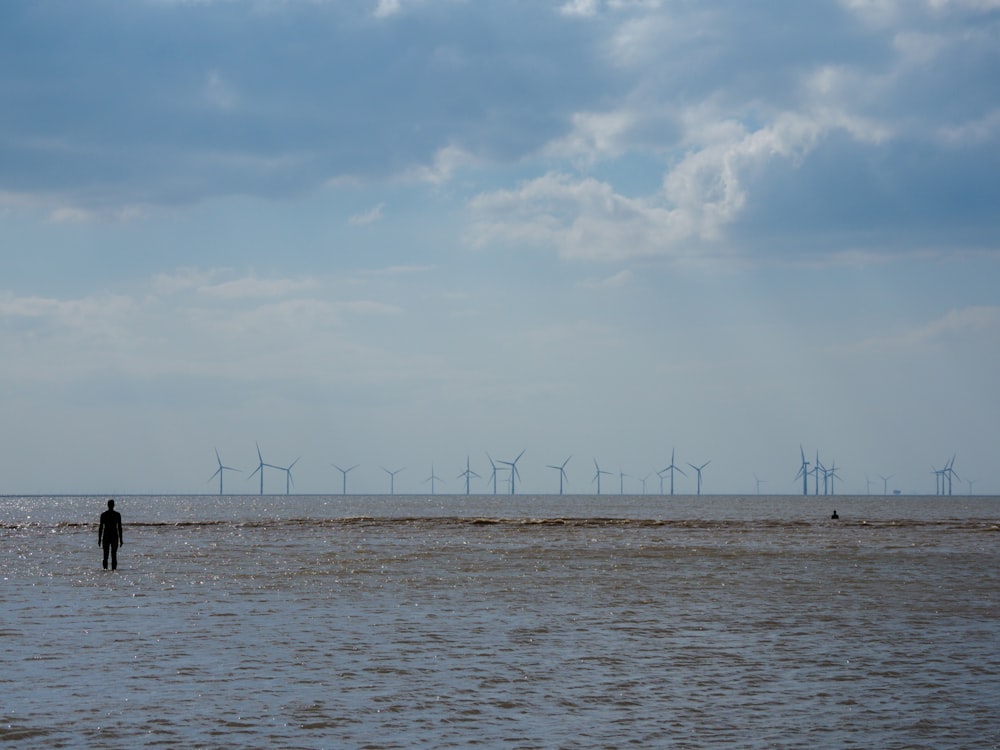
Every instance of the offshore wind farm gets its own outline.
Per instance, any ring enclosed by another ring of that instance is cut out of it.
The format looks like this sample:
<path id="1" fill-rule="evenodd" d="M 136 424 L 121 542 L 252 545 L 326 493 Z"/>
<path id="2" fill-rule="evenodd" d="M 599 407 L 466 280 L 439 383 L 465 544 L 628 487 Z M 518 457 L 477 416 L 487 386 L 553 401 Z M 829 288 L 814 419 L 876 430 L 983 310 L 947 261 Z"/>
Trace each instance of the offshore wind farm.
<path id="1" fill-rule="evenodd" d="M 601 478 L 615 476 L 613 472 L 601 468 L 598 458 L 593 458 L 594 473 L 571 482 L 567 467 L 573 456 L 568 456 L 560 463 L 544 463 L 544 468 L 557 473 L 548 480 L 524 486 L 518 466 L 528 450 L 523 448 L 512 461 L 494 460 L 487 451 L 482 454 L 483 475 L 475 470 L 471 455 L 465 455 L 464 467 L 455 477 L 464 481 L 450 490 L 439 491 L 438 483 L 446 484 L 431 462 L 429 474 L 413 487 L 397 487 L 397 478 L 406 468 L 392 470 L 373 463 L 389 480 L 388 493 L 464 495 L 565 494 L 568 488 L 575 494 L 602 494 Z M 693 479 L 677 465 L 677 450 L 672 448 L 668 466 L 641 474 L 643 467 L 630 474 L 620 467 L 617 473 L 617 495 L 688 495 L 701 496 L 708 486 L 703 484 L 703 473 L 714 461 L 710 459 L 699 464 L 688 462 Z M 787 471 L 785 477 L 771 482 L 784 484 L 783 488 L 770 488 L 770 495 L 837 496 L 837 480 L 844 482 L 833 459 L 827 467 L 816 450 L 814 460 L 807 460 L 804 447 L 800 446 L 797 472 Z M 890 496 L 905 494 L 947 496 L 955 494 L 953 480 L 961 479 L 954 467 L 958 454 L 954 454 L 937 468 L 929 472 L 926 485 L 906 492 L 889 484 L 895 475 L 876 474 L 881 481 L 881 492 L 866 474 L 864 483 L 845 493 L 841 483 L 841 494 Z M 258 443 L 256 447 L 257 464 L 245 473 L 247 480 L 258 478 L 260 494 L 280 494 L 281 486 L 273 480 L 265 493 L 264 468 L 272 469 L 285 479 L 283 494 L 291 494 L 294 485 L 291 470 L 302 457 L 283 467 L 265 462 Z M 358 475 L 360 489 L 348 493 L 347 474 L 363 468 L 359 462 L 343 468 L 335 462 L 326 463 L 340 475 L 339 494 L 379 494 L 366 485 L 361 485 L 363 470 Z M 769 481 L 752 472 L 742 490 L 729 488 L 711 494 L 734 495 L 760 495 L 761 486 Z M 224 471 L 240 473 L 238 468 L 223 465 L 219 453 L 215 449 L 216 471 L 209 477 L 208 482 L 219 481 L 219 494 L 225 494 L 222 480 Z M 312 489 L 308 494 L 338 494 L 336 481 L 326 490 Z M 656 475 L 660 491 L 650 491 L 649 478 Z M 974 482 L 970 481 L 964 494 L 971 495 Z M 245 494 L 245 488 L 238 488 L 228 494 Z M 933 493 L 930 487 L 931 477 L 934 481 Z M 682 477 L 675 481 L 674 471 Z"/>

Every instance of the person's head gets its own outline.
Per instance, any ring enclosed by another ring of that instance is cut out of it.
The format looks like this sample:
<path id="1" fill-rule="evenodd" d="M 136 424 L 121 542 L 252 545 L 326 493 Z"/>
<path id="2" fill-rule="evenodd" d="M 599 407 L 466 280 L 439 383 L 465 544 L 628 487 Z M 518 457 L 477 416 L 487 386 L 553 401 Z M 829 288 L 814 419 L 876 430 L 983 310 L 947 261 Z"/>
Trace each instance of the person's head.
<path id="1" fill-rule="evenodd" d="M 115 506 L 115 502 L 112 498 L 107 501 L 107 505 L 109 509 L 113 509 Z"/>

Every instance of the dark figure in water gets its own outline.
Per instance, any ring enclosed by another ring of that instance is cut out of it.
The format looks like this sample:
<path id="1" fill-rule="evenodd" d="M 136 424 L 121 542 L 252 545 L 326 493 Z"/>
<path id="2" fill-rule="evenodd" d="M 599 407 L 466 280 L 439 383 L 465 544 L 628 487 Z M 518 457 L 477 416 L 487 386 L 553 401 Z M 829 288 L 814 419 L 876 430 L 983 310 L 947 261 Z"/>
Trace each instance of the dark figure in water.
<path id="1" fill-rule="evenodd" d="M 119 546 L 123 545 L 121 514 L 114 510 L 115 503 L 113 499 L 109 499 L 107 503 L 108 509 L 101 514 L 99 526 L 98 541 L 99 546 L 103 546 L 103 568 L 108 569 L 109 552 L 111 559 L 111 570 L 117 570 L 117 551 Z"/>
<path id="2" fill-rule="evenodd" d="M 839 516 L 836 510 L 834 510 L 831 516 L 831 519 L 839 519 Z"/>

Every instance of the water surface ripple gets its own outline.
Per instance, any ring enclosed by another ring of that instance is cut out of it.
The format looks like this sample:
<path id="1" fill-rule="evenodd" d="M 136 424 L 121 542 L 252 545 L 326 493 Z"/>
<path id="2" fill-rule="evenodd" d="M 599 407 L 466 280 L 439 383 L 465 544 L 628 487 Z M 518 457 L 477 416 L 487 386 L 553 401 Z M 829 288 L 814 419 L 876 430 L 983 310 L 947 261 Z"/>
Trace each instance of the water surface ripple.
<path id="1" fill-rule="evenodd" d="M 19 747 L 135 747 L 440 748 L 727 747 L 988 748 L 1000 745 L 1000 527 L 994 499 L 925 498 L 875 505 L 870 498 L 836 498 L 841 521 L 829 520 L 830 498 L 488 498 L 118 498 L 126 523 L 120 570 L 102 572 L 95 523 L 104 498 L 0 498 L 0 655 L 0 742 Z"/>

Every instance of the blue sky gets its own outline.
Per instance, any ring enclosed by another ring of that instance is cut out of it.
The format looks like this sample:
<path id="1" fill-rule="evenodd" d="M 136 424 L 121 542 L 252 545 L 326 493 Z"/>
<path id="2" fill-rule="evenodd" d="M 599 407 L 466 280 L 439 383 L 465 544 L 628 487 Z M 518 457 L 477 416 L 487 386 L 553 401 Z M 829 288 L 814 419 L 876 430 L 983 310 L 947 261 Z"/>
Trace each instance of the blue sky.
<path id="1" fill-rule="evenodd" d="M 695 491 L 693 464 L 703 464 L 704 492 L 795 491 L 800 449 L 838 470 L 837 492 L 882 491 L 934 493 L 933 470 L 955 455 L 956 492 L 999 493 L 1000 401 L 1000 0 L 794 0 L 766 3 L 647 0 L 378 0 L 347 2 L 312 0 L 11 0 L 0 5 L 0 421 L 0 493 L 212 493 L 217 449 L 227 465 L 226 492 L 256 492 L 257 442 L 266 462 L 293 468 L 297 492 L 339 492 L 341 466 L 361 464 L 349 477 L 350 492 L 388 492 L 386 468 L 397 469 L 396 492 L 426 492 L 433 463 L 439 492 L 462 491 L 465 462 L 486 478 L 489 461 L 518 455 L 524 492 L 558 492 L 557 465 L 569 455 L 567 492 L 594 492 L 594 460 L 607 472 L 602 489 L 654 490 L 673 449 L 688 477 L 677 477 L 677 492 Z M 265 491 L 284 492 L 284 473 L 267 471 Z"/>

